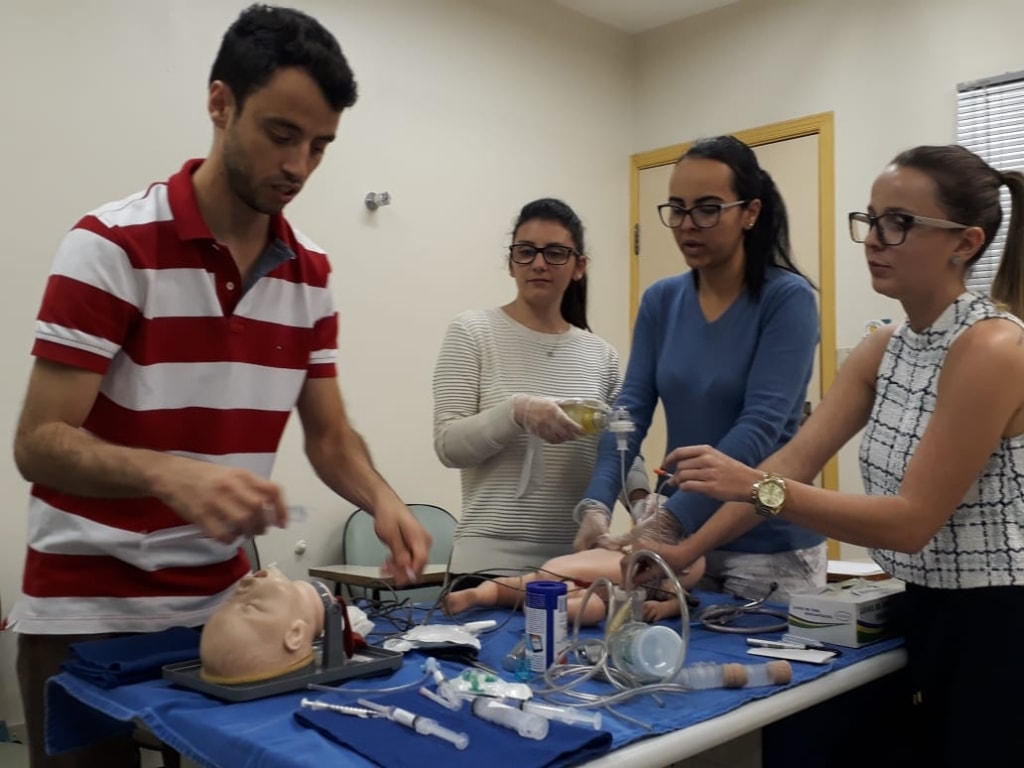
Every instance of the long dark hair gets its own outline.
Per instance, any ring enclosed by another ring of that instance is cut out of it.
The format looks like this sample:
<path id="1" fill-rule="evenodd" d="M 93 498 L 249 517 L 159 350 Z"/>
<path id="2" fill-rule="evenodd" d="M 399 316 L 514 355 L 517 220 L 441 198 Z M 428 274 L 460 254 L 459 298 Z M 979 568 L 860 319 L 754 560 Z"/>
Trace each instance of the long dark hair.
<path id="1" fill-rule="evenodd" d="M 761 199 L 761 210 L 754 226 L 744 232 L 744 248 L 745 256 L 744 281 L 751 297 L 759 299 L 769 266 L 777 266 L 799 275 L 811 282 L 797 267 L 792 260 L 788 218 L 784 202 L 773 179 L 760 166 L 756 156 L 750 147 L 733 136 L 725 135 L 700 140 L 689 148 L 679 159 L 711 159 L 727 165 L 732 172 L 733 190 L 739 200 Z M 694 280 L 699 286 L 699 273 L 695 271 Z"/>
<path id="2" fill-rule="evenodd" d="M 586 254 L 584 240 L 584 227 L 579 217 L 570 206 L 560 200 L 552 198 L 542 198 L 528 203 L 522 208 L 515 222 L 512 232 L 513 240 L 520 226 L 531 220 L 540 220 L 557 222 L 568 231 L 572 239 L 576 252 L 575 258 Z M 587 277 L 585 273 L 579 280 L 571 280 L 563 294 L 560 308 L 562 317 L 571 324 L 584 330 L 591 331 L 586 318 L 587 300 Z"/>

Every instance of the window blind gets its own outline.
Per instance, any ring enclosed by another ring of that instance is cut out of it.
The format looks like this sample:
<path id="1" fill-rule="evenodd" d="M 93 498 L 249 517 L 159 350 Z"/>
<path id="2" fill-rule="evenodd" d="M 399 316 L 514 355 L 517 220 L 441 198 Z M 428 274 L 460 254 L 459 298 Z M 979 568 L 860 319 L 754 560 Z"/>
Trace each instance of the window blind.
<path id="1" fill-rule="evenodd" d="M 977 154 L 999 171 L 1024 170 L 1024 71 L 961 84 L 957 86 L 957 142 Z M 985 253 L 975 264 L 967 276 L 967 288 L 988 294 L 1003 252 L 1010 209 L 1009 194 L 1005 186 L 1002 191 L 1003 225 Z"/>

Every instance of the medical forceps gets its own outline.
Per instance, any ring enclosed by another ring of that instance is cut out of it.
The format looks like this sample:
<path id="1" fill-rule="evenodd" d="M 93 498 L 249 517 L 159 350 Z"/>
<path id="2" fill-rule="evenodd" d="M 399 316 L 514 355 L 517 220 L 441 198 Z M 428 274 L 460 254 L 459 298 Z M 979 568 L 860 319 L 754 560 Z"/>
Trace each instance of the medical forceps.
<path id="1" fill-rule="evenodd" d="M 738 634 L 754 634 L 780 632 L 788 630 L 788 615 L 786 610 L 764 605 L 767 599 L 777 588 L 777 583 L 773 581 L 764 596 L 741 605 L 728 605 L 724 604 L 708 606 L 700 615 L 699 620 L 702 626 L 711 631 Z M 762 615 L 777 618 L 782 621 L 773 624 L 739 625 L 732 624 L 748 615 Z"/>

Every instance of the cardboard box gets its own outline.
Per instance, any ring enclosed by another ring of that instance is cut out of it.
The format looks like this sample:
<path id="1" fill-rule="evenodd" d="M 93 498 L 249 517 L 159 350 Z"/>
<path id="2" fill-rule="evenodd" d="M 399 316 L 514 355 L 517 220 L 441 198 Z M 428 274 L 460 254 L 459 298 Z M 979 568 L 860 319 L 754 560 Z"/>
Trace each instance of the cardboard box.
<path id="1" fill-rule="evenodd" d="M 846 647 L 857 648 L 898 633 L 901 604 L 905 588 L 904 582 L 896 579 L 873 581 L 862 579 L 847 579 L 815 590 L 791 594 L 788 615 L 789 632 L 800 637 Z"/>

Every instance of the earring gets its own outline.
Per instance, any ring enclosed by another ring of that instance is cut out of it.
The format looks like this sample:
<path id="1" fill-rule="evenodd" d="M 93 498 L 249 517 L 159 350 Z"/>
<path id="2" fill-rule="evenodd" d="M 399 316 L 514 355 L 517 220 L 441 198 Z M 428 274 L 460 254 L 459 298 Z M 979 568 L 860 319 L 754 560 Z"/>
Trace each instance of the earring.
<path id="1" fill-rule="evenodd" d="M 961 257 L 957 256 L 955 256 L 950 259 L 950 263 L 955 266 L 959 266 L 962 262 L 962 261 Z"/>

